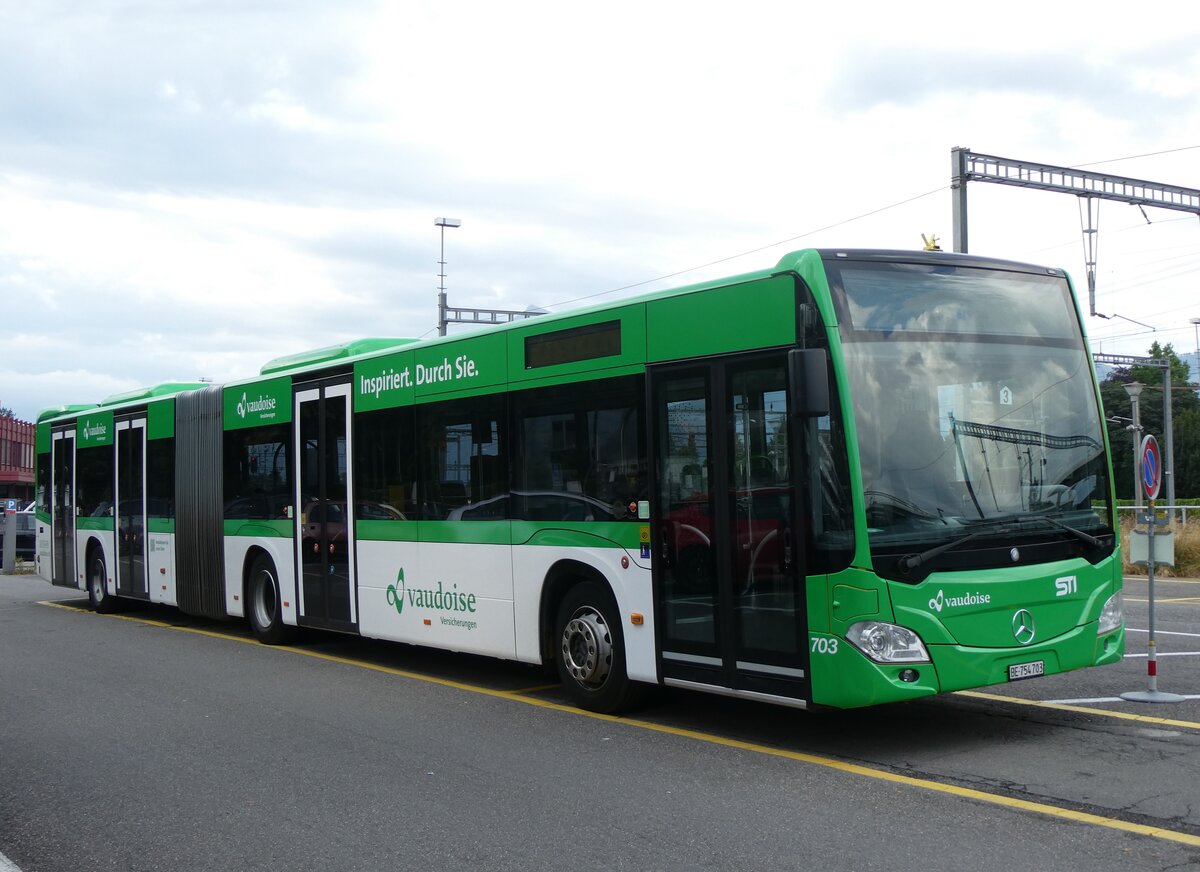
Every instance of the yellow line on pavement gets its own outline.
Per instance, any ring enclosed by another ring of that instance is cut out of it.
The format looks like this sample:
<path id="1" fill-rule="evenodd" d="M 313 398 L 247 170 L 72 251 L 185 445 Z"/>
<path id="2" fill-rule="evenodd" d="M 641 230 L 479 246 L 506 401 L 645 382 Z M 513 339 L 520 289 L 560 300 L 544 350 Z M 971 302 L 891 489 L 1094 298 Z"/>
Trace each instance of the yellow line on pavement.
<path id="1" fill-rule="evenodd" d="M 1159 726 L 1168 726 L 1186 729 L 1200 730 L 1200 722 L 1162 718 L 1117 711 L 1086 707 L 1063 703 L 1054 703 L 975 691 L 959 691 L 954 695 L 993 701 L 997 701 L 1027 706 L 1095 715 L 1108 718 L 1131 721 Z"/>
<path id="2" fill-rule="evenodd" d="M 1178 604 L 1195 604 L 1200 603 L 1200 597 L 1179 597 L 1171 598 L 1155 597 L 1155 602 L 1159 604 L 1165 603 Z M 1125 597 L 1125 601 L 1144 603 L 1149 602 L 1148 599 L 1129 597 Z"/>
<path id="3" fill-rule="evenodd" d="M 767 756 L 776 757 L 858 776 L 972 800 L 993 805 L 1188 845 L 1200 848 L 1200 836 L 1059 807 L 873 768 L 828 757 L 764 745 L 686 728 L 671 726 L 638 719 L 590 712 L 576 707 L 524 695 L 521 691 L 499 690 L 290 646 L 260 646 L 265 650 L 293 653 L 311 658 L 521 703 L 543 709 Z M 133 622 L 232 641 L 259 644 L 253 638 L 179 626 L 165 622 L 125 615 L 110 615 L 104 617 L 116 617 Z M 85 614 L 93 614 L 44 600 L 41 604 Z M 992 697 L 1012 703 L 1011 697 Z M 1114 713 L 1092 710 L 1109 716 Z"/>

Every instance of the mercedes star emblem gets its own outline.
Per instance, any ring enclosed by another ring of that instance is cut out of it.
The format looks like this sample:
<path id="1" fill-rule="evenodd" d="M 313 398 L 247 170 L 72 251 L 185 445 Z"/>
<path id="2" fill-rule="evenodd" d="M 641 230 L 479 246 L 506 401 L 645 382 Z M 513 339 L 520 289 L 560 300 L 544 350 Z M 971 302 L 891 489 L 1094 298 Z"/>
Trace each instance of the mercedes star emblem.
<path id="1" fill-rule="evenodd" d="M 1020 609 L 1013 615 L 1012 624 L 1013 636 L 1020 645 L 1029 645 L 1035 638 L 1035 623 L 1032 614 L 1026 609 Z"/>

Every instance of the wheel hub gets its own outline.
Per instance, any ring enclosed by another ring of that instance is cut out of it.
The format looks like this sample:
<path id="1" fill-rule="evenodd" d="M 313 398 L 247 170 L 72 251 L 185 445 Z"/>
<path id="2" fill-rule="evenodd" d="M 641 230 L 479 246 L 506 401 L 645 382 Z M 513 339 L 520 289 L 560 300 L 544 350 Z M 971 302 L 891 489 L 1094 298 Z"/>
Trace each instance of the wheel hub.
<path id="1" fill-rule="evenodd" d="M 610 672 L 613 652 L 611 635 L 602 615 L 589 607 L 579 610 L 564 627 L 561 642 L 561 652 L 566 669 L 580 684 L 595 687 L 603 684 Z"/>
<path id="2" fill-rule="evenodd" d="M 261 574 L 255 589 L 255 594 L 253 606 L 258 624 L 262 628 L 270 627 L 274 620 L 276 607 L 276 593 L 273 579 L 270 574 L 265 572 Z"/>
<path id="3" fill-rule="evenodd" d="M 93 561 L 89 578 L 89 583 L 93 596 L 95 602 L 101 602 L 107 594 L 104 574 L 103 565 L 97 561 Z"/>

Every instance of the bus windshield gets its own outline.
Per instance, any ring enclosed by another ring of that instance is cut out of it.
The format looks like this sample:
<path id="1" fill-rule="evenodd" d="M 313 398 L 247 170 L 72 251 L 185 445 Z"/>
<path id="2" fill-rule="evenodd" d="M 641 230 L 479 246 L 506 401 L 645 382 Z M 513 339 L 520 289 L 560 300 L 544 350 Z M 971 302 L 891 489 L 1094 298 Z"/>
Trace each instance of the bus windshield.
<path id="1" fill-rule="evenodd" d="M 970 267 L 858 262 L 830 263 L 859 447 L 868 535 L 874 555 L 908 553 L 971 537 L 973 550 L 988 547 L 988 529 L 994 530 L 992 547 L 1035 537 L 1080 541 L 1110 534 L 1109 476 L 1093 378 L 1067 279 L 1061 275 Z"/>

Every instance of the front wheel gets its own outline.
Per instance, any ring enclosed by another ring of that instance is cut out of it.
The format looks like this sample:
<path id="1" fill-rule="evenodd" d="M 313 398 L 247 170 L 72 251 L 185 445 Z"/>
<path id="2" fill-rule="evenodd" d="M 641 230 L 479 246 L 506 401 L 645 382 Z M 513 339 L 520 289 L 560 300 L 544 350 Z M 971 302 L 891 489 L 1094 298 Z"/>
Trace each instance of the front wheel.
<path id="1" fill-rule="evenodd" d="M 556 623 L 557 663 L 560 679 L 575 704 L 587 710 L 604 713 L 615 713 L 633 706 L 642 697 L 643 687 L 630 680 L 627 675 L 622 632 L 618 622 L 616 605 L 608 589 L 596 582 L 586 581 L 575 585 L 567 594 L 558 609 Z"/>
<path id="2" fill-rule="evenodd" d="M 109 613 L 115 611 L 118 606 L 117 597 L 107 592 L 107 572 L 103 551 L 98 547 L 93 550 L 87 561 L 87 588 L 90 607 L 98 613 Z"/>
<path id="3" fill-rule="evenodd" d="M 263 554 L 257 558 L 252 566 L 247 587 L 248 616 L 253 635 L 263 644 L 279 644 L 289 642 L 294 636 L 295 628 L 283 623 L 279 584 L 273 561 Z"/>

